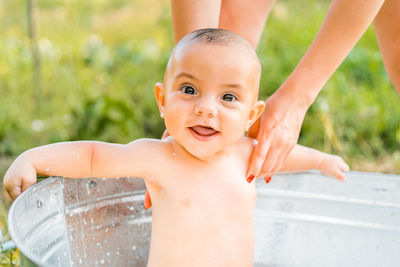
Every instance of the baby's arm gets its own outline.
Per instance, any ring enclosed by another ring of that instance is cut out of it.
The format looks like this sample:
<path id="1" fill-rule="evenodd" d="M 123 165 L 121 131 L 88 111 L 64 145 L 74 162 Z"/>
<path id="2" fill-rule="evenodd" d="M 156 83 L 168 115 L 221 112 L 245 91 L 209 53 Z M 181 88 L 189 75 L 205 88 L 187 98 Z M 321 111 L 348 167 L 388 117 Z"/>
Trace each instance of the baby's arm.
<path id="1" fill-rule="evenodd" d="M 307 170 L 316 169 L 320 171 L 325 175 L 332 176 L 340 180 L 344 181 L 345 179 L 343 172 L 349 171 L 349 167 L 344 161 L 341 157 L 321 152 L 317 150 L 306 147 L 297 144 L 290 154 L 289 154 L 280 171 L 303 171 Z"/>
<path id="2" fill-rule="evenodd" d="M 159 155 L 157 148 L 160 141 L 147 139 L 140 139 L 126 145 L 89 141 L 84 141 L 57 143 L 34 148 L 26 151 L 19 156 L 8 169 L 3 180 L 4 188 L 9 196 L 14 199 L 25 190 L 36 182 L 36 175 L 39 174 L 49 176 L 64 176 L 73 178 L 92 177 L 125 177 L 129 176 L 144 177 L 148 175 L 147 171 L 151 169 L 150 162 L 154 162 L 154 155 Z"/>

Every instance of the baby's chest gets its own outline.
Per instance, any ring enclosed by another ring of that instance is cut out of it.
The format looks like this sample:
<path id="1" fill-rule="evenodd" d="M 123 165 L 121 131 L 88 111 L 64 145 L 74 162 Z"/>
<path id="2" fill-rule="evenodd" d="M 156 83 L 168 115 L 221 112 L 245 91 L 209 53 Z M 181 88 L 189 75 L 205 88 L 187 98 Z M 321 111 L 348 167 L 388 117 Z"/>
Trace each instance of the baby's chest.
<path id="1" fill-rule="evenodd" d="M 193 170 L 188 172 L 178 170 L 171 176 L 163 182 L 163 190 L 160 195 L 160 200 L 170 205 L 180 209 L 201 209 L 209 211 L 217 209 L 224 209 L 226 212 L 230 210 L 239 210 L 242 208 L 247 209 L 255 204 L 256 194 L 254 183 L 248 184 L 245 177 L 245 170 L 232 166 L 229 168 L 224 168 L 200 170 Z"/>

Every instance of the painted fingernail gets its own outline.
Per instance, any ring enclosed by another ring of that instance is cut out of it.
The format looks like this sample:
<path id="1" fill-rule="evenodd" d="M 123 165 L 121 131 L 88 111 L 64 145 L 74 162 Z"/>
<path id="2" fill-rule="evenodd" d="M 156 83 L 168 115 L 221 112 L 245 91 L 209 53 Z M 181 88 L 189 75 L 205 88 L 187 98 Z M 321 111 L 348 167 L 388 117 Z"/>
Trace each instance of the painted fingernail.
<path id="1" fill-rule="evenodd" d="M 253 182 L 251 181 L 256 177 L 254 175 L 250 175 L 247 179 L 247 182 L 249 183 Z"/>
<path id="2" fill-rule="evenodd" d="M 269 183 L 271 181 L 272 177 L 267 177 L 264 179 L 266 183 Z"/>

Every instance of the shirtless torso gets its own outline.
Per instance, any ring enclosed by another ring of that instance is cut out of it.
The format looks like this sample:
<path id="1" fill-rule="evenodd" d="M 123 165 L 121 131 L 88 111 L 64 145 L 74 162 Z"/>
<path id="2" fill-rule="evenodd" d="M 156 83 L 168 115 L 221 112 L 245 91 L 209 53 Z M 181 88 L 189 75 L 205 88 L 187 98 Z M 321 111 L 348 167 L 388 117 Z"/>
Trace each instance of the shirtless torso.
<path id="1" fill-rule="evenodd" d="M 161 161 L 160 166 L 153 169 L 155 182 L 146 181 L 153 203 L 153 220 L 150 255 L 148 262 L 148 267 L 155 266 L 252 266 L 254 248 L 253 215 L 256 198 L 255 183 L 248 184 L 245 177 L 247 164 L 253 143 L 250 139 L 244 137 L 226 151 L 219 153 L 210 162 L 204 162 L 192 156 L 176 143 L 172 137 L 163 142 L 163 152 L 156 157 Z"/>

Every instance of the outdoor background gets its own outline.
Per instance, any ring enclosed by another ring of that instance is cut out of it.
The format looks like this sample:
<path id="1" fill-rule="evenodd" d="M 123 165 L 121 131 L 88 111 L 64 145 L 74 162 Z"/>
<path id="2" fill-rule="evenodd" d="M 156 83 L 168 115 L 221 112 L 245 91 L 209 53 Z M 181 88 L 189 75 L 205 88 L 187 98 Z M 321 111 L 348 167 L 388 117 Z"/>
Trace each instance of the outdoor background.
<path id="1" fill-rule="evenodd" d="M 32 147 L 54 142 L 71 140 L 88 139 L 125 143 L 140 137 L 160 137 L 164 128 L 158 112 L 153 94 L 154 84 L 162 79 L 164 69 L 173 45 L 169 0 L 33 0 L 34 23 L 29 23 L 28 0 L 0 0 L 0 178 L 11 162 L 21 152 Z M 352 170 L 400 173 L 400 98 L 391 85 L 385 72 L 372 27 L 371 26 L 338 70 L 330 79 L 308 112 L 298 143 L 342 156 L 350 165 Z M 262 62 L 263 72 L 260 90 L 260 98 L 264 99 L 274 92 L 291 72 L 304 53 L 316 34 L 325 16 L 330 1 L 324 0 L 297 1 L 293 0 L 278 0 L 269 18 L 257 52 Z M 7 204 L 0 200 L 0 226 L 5 240 L 9 239 L 6 223 L 7 213 Z M 0 265 L 15 265 L 18 259 L 16 253 L 2 253 L 0 257 Z"/>

